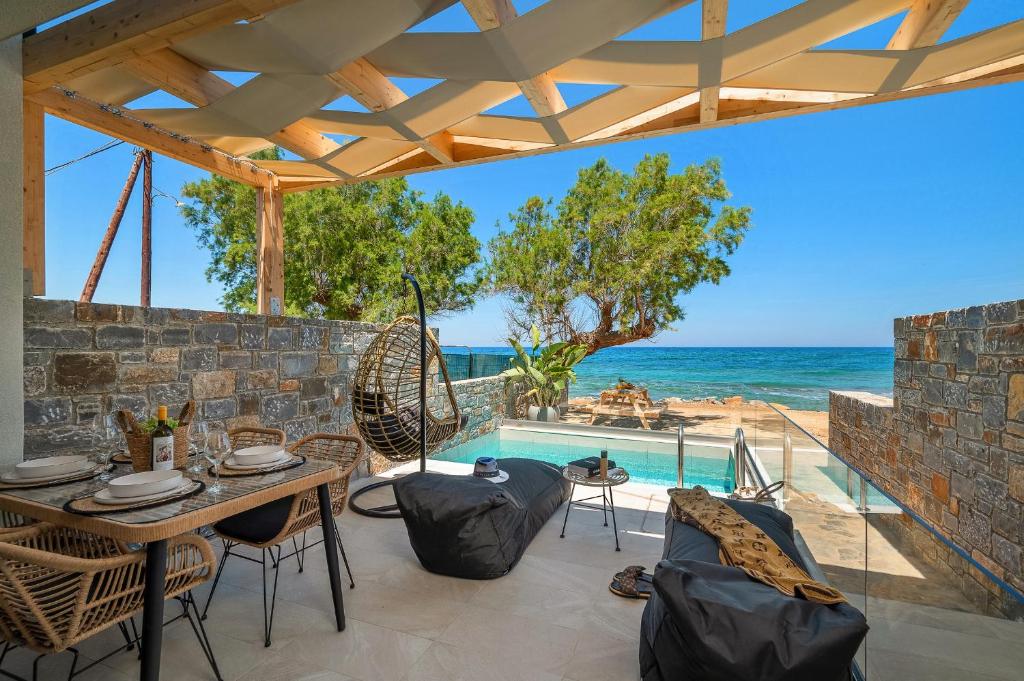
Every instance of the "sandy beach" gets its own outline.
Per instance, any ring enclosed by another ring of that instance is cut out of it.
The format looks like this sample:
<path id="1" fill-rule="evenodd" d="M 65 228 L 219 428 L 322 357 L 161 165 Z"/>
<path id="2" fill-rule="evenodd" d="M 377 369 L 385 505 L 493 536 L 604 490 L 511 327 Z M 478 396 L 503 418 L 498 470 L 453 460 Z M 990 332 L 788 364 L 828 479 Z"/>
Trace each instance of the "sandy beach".
<path id="1" fill-rule="evenodd" d="M 749 430 L 756 424 L 769 427 L 780 424 L 781 420 L 776 413 L 760 402 L 749 401 L 738 396 L 722 399 L 684 400 L 677 398 L 668 398 L 656 401 L 655 405 L 665 407 L 661 417 L 650 421 L 651 429 L 675 431 L 681 423 L 690 433 L 727 436 L 734 435 L 737 426 Z M 774 404 L 783 413 L 826 445 L 828 441 L 828 411 L 794 410 L 784 405 Z M 591 417 L 591 409 L 597 402 L 597 396 L 583 396 L 570 399 L 568 412 L 562 418 L 563 422 L 576 423 L 588 423 Z M 594 425 L 630 428 L 642 428 L 640 421 L 637 417 L 599 416 Z"/>

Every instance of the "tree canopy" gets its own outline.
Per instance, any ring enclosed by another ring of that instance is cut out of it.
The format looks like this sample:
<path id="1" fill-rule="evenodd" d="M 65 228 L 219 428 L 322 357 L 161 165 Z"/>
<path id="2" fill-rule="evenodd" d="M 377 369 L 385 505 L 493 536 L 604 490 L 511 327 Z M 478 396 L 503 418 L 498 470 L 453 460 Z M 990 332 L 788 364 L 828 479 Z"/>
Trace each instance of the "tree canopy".
<path id="1" fill-rule="evenodd" d="M 510 333 L 522 337 L 537 322 L 546 337 L 587 346 L 589 355 L 600 349 L 653 337 L 685 316 L 678 297 L 706 281 L 717 285 L 731 271 L 725 258 L 736 251 L 750 225 L 750 208 L 723 205 L 731 196 L 722 177 L 720 162 L 716 159 L 689 165 L 679 174 L 670 173 L 668 154 L 643 157 L 631 174 L 617 170 L 603 159 L 580 171 L 576 182 L 552 211 L 552 201 L 533 196 L 509 216 L 512 229 L 500 231 L 490 242 L 485 277 L 493 291 L 507 295 Z"/>
<path id="2" fill-rule="evenodd" d="M 427 201 L 420 192 L 411 190 L 403 177 L 288 194 L 284 198 L 285 287 L 286 314 L 379 322 L 416 309 L 413 297 L 404 291 L 401 273 L 413 272 L 422 284 L 427 312 L 432 314 L 462 310 L 471 307 L 480 283 L 471 271 L 479 261 L 480 244 L 469 230 L 475 218 L 471 209 L 442 193 Z M 224 285 L 223 305 L 230 311 L 254 311 L 256 299 L 257 245 L 255 189 L 218 176 L 184 185 L 182 195 L 192 201 L 181 209 L 187 224 L 196 231 L 198 242 L 210 251 L 211 259 L 206 278 Z M 255 157 L 278 158 L 280 154 L 274 149 Z"/>

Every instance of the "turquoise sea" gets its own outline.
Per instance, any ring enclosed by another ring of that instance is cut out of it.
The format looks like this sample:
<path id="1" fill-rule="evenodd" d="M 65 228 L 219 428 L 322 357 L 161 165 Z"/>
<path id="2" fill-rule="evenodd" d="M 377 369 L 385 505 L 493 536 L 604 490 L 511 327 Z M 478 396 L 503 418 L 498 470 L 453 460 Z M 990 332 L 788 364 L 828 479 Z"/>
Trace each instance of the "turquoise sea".
<path id="1" fill-rule="evenodd" d="M 654 399 L 674 396 L 686 399 L 740 395 L 749 400 L 757 399 L 784 404 L 795 409 L 828 410 L 828 390 L 861 390 L 886 395 L 892 395 L 894 353 L 892 347 L 790 348 L 773 347 L 753 348 L 729 347 L 648 347 L 607 348 L 584 360 L 577 368 L 578 383 L 571 388 L 571 395 L 596 395 L 622 377 L 634 383 L 647 386 Z M 507 354 L 507 347 L 473 348 L 473 352 Z M 444 351 L 458 353 L 461 349 L 452 347 Z"/>

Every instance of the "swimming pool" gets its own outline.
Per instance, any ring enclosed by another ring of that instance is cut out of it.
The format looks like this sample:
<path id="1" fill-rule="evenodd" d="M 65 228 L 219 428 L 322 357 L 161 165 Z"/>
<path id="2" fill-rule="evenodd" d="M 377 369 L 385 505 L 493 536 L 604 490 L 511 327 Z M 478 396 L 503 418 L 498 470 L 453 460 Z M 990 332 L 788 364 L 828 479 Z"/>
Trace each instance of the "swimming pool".
<path id="1" fill-rule="evenodd" d="M 504 427 L 495 431 L 437 453 L 431 459 L 472 464 L 480 456 L 533 458 L 562 466 L 573 460 L 590 456 L 598 456 L 605 448 L 609 453 L 609 458 L 629 473 L 631 481 L 674 487 L 676 483 L 676 442 L 618 437 L 604 437 Z M 700 485 L 711 491 L 728 493 L 732 491 L 733 467 L 729 449 L 723 446 L 686 444 L 684 487 Z"/>

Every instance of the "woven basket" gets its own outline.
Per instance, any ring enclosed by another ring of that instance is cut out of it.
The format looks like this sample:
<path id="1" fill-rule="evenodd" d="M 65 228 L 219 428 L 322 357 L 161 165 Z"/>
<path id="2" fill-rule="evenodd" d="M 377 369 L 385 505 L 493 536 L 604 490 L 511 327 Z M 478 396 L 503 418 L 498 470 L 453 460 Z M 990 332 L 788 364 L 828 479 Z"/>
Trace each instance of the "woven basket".
<path id="1" fill-rule="evenodd" d="M 151 448 L 152 437 L 148 434 L 141 432 L 133 415 L 124 409 L 118 413 L 118 422 L 124 432 L 128 450 L 131 457 L 133 470 L 137 472 L 152 471 Z M 178 419 L 179 426 L 173 429 L 174 460 L 174 468 L 184 468 L 187 464 L 189 452 L 189 436 L 191 420 L 195 412 L 195 401 L 190 401 L 185 404 Z"/>

